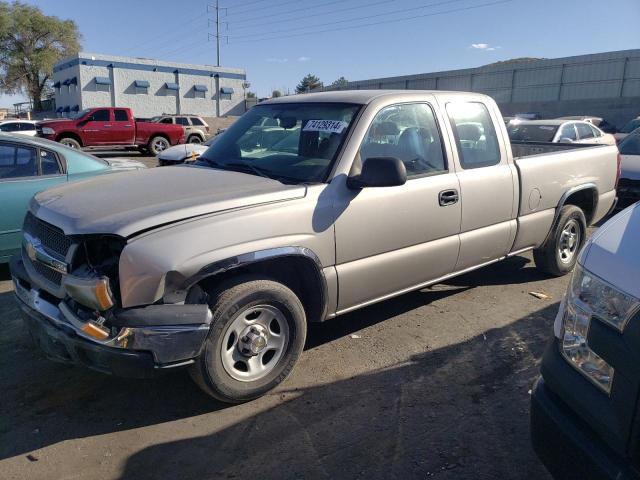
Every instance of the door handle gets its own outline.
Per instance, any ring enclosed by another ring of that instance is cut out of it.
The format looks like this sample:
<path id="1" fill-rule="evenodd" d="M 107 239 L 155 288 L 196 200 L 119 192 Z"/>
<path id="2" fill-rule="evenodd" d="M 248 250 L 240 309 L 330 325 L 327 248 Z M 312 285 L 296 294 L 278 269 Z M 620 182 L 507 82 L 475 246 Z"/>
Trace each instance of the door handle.
<path id="1" fill-rule="evenodd" d="M 452 205 L 458 202 L 459 198 L 458 191 L 454 189 L 449 190 L 445 190 L 440 192 L 438 197 L 440 206 L 445 206 Z"/>
<path id="2" fill-rule="evenodd" d="M 104 125 L 103 126 L 103 127 L 108 128 L 112 127 L 112 125 L 110 124 L 106 124 Z"/>
<path id="3" fill-rule="evenodd" d="M 124 125 L 124 127 L 128 127 L 129 128 L 133 126 L 134 125 L 132 125 L 126 124 L 128 125 Z"/>

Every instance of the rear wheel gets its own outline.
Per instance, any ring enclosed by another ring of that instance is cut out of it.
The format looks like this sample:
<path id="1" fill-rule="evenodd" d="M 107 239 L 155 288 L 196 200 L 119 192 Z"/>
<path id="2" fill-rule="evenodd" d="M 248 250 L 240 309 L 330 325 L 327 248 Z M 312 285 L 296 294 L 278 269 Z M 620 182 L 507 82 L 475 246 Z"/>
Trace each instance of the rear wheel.
<path id="1" fill-rule="evenodd" d="M 81 149 L 82 147 L 79 141 L 71 137 L 64 137 L 58 140 L 61 144 L 70 148 L 77 149 Z"/>
<path id="2" fill-rule="evenodd" d="M 231 403 L 240 403 L 259 397 L 277 386 L 290 374 L 302 351 L 306 335 L 306 318 L 304 309 L 298 297 L 285 285 L 264 277 L 247 276 L 232 280 L 213 293 L 211 308 L 213 316 L 210 333 L 200 356 L 191 369 L 191 375 L 201 388 L 216 399 Z"/>
<path id="3" fill-rule="evenodd" d="M 580 250 L 586 239 L 586 232 L 587 228 L 586 221 L 583 211 L 579 207 L 572 205 L 564 205 L 560 211 L 558 219 L 545 243 L 533 252 L 537 268 L 542 271 L 554 276 L 561 276 L 570 272 L 575 265 Z"/>
<path id="4" fill-rule="evenodd" d="M 156 136 L 151 139 L 147 147 L 151 154 L 155 156 L 159 155 L 163 151 L 170 147 L 169 141 L 164 137 L 160 136 Z"/>
<path id="5" fill-rule="evenodd" d="M 188 138 L 187 143 L 194 144 L 201 144 L 202 142 L 202 138 L 197 135 L 193 135 Z"/>

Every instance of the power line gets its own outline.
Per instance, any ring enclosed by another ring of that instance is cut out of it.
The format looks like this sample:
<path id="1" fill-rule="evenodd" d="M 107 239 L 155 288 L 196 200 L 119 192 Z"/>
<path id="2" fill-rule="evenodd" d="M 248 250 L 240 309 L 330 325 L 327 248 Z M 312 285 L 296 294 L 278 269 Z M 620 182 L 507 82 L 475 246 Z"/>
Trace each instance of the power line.
<path id="1" fill-rule="evenodd" d="M 261 9 L 274 8 L 281 7 L 279 6 L 295 3 L 300 3 L 300 0 L 288 0 L 286 1 L 270 5 L 267 7 L 261 7 L 257 9 L 255 8 L 244 10 L 237 12 L 233 12 L 229 15 L 228 16 L 240 15 L 240 14 L 258 11 Z"/>
<path id="2" fill-rule="evenodd" d="M 231 9 L 239 7 L 243 7 L 251 5 L 257 3 L 261 3 L 268 0 L 256 0 L 254 1 L 240 5 L 233 6 L 229 7 L 225 7 Z"/>
<path id="3" fill-rule="evenodd" d="M 390 0 L 382 0 L 375 2 L 371 3 L 369 2 L 365 5 L 358 5 L 351 7 L 340 9 L 335 9 L 327 13 L 332 14 L 339 13 L 354 10 L 362 9 L 366 7 L 371 7 L 383 4 L 390 3 Z M 307 19 L 310 17 L 307 15 L 302 15 L 302 16 L 291 18 L 278 20 L 267 22 L 260 22 L 260 26 L 270 25 L 279 23 L 283 23 L 303 19 Z M 254 28 L 256 25 L 246 25 L 238 27 L 234 27 L 236 30 L 241 29 Z"/>
<path id="4" fill-rule="evenodd" d="M 238 20 L 237 23 L 243 23 L 251 20 L 268 18 L 280 16 L 301 11 L 307 11 L 316 8 L 321 8 L 335 4 L 339 3 L 343 3 L 350 0 L 333 0 L 335 1 L 328 2 L 321 4 L 291 10 L 285 13 L 275 13 L 267 15 L 260 15 L 255 17 L 251 17 L 244 19 Z M 393 0 L 386 0 L 389 1 L 395 1 Z"/>
<path id="5" fill-rule="evenodd" d="M 416 19 L 464 11 L 513 2 L 514 0 L 500 0 L 492 2 L 471 6 L 431 13 L 428 14 L 416 15 L 409 17 L 391 20 L 387 20 L 358 25 L 312 31 L 296 34 L 278 36 L 239 41 L 230 43 L 236 44 L 249 43 L 271 40 L 298 37 L 314 34 L 323 33 L 360 28 L 378 25 L 402 22 Z"/>
<path id="6" fill-rule="evenodd" d="M 401 9 L 362 17 L 357 17 L 349 19 L 338 20 L 317 24 L 306 25 L 304 26 L 287 29 L 275 30 L 268 32 L 260 32 L 251 34 L 237 35 L 231 35 L 230 38 L 242 38 L 263 35 L 267 35 L 277 33 L 281 33 L 309 28 L 320 27 L 324 26 L 363 20 L 385 16 L 394 15 L 400 13 L 406 13 L 412 11 L 422 10 L 428 8 L 460 2 L 465 0 L 445 0 L 440 2 L 425 5 L 417 7 Z M 383 2 L 378 3 L 386 3 L 386 0 Z"/>

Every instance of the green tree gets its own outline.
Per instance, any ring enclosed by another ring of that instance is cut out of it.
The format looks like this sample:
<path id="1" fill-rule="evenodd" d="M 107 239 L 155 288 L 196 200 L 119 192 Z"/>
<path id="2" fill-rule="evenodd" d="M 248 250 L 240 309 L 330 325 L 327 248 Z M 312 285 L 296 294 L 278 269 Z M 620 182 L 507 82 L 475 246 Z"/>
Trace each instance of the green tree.
<path id="1" fill-rule="evenodd" d="M 275 98 L 282 97 L 282 92 L 279 90 L 273 90 L 272 93 L 272 98 Z"/>
<path id="2" fill-rule="evenodd" d="M 18 2 L 8 3 L 0 0 L 0 91 L 8 93 L 24 93 L 33 101 L 34 110 L 42 109 L 41 100 L 53 73 L 53 67 L 60 59 L 78 53 L 80 36 L 77 26 L 72 20 L 63 20 L 57 17 L 44 15 L 39 8 Z"/>
<path id="3" fill-rule="evenodd" d="M 246 93 L 246 98 L 256 98 L 256 93 L 249 91 L 247 92 Z"/>
<path id="4" fill-rule="evenodd" d="M 345 87 L 348 85 L 349 81 L 343 76 L 341 76 L 330 85 L 333 87 Z"/>
<path id="5" fill-rule="evenodd" d="M 296 93 L 300 94 L 301 93 L 306 93 L 310 91 L 323 86 L 323 84 L 318 77 L 312 74 L 307 74 L 296 87 Z"/>

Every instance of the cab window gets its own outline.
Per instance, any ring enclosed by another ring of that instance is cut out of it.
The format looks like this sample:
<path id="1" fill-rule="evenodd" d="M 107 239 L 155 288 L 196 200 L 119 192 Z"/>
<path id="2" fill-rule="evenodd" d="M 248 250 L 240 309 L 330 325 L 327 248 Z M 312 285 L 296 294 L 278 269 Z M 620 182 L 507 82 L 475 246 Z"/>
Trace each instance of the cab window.
<path id="1" fill-rule="evenodd" d="M 433 110 L 428 104 L 423 103 L 394 105 L 384 108 L 378 113 L 371 124 L 360 148 L 360 157 L 363 162 L 368 158 L 381 157 L 395 157 L 401 160 L 405 165 L 408 178 L 446 172 L 447 168 L 440 135 Z"/>
<path id="2" fill-rule="evenodd" d="M 105 109 L 103 110 L 97 110 L 92 113 L 87 120 L 92 121 L 97 121 L 106 122 L 110 120 L 109 112 L 110 111 Z"/>
<path id="3" fill-rule="evenodd" d="M 591 125 L 589 125 L 585 123 L 577 123 L 576 126 L 579 137 L 581 140 L 584 139 L 594 138 L 594 133 L 590 126 Z"/>
<path id="4" fill-rule="evenodd" d="M 189 122 L 187 118 L 185 117 L 176 117 L 175 120 L 176 120 L 176 124 L 184 126 L 189 126 Z"/>
<path id="5" fill-rule="evenodd" d="M 572 141 L 576 141 L 577 140 L 577 136 L 574 124 L 566 124 L 561 128 L 559 136 L 559 140 L 561 143 L 564 139 L 568 139 Z"/>
<path id="6" fill-rule="evenodd" d="M 129 120 L 127 110 L 117 109 L 115 110 L 114 111 L 114 117 L 115 121 L 123 121 L 125 122 Z"/>
<path id="7" fill-rule="evenodd" d="M 487 108 L 484 104 L 476 102 L 459 102 L 447 104 L 446 108 L 460 157 L 461 166 L 465 169 L 479 168 L 499 164 L 501 159 L 498 138 L 491 117 Z"/>

